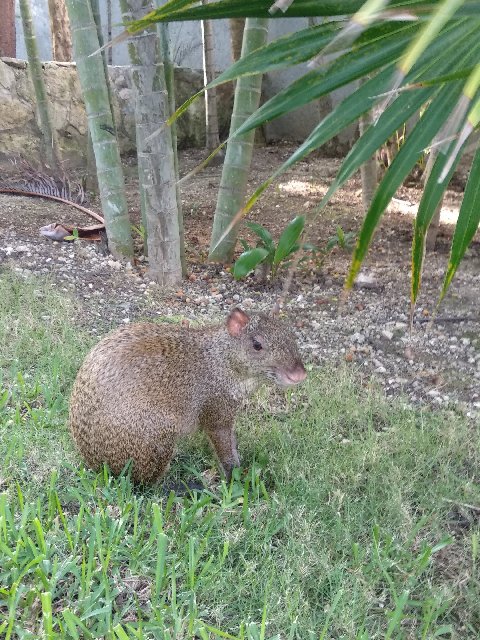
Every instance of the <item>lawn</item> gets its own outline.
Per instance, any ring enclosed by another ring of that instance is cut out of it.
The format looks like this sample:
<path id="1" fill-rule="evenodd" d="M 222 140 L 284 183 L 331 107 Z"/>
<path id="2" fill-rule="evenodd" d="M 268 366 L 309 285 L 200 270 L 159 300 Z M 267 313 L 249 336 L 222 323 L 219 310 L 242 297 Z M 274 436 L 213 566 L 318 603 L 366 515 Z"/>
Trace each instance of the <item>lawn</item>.
<path id="1" fill-rule="evenodd" d="M 4 271 L 0 280 L 0 637 L 8 639 L 47 638 L 159 638 L 341 639 L 478 638 L 480 634 L 479 537 L 480 529 L 479 428 L 456 413 L 407 408 L 400 399 L 387 401 L 373 383 L 365 388 L 356 383 L 355 369 L 329 365 L 310 372 L 308 383 L 281 399 L 271 391 L 261 390 L 238 423 L 239 447 L 245 467 L 228 486 L 212 478 L 213 458 L 201 435 L 183 444 L 163 486 L 143 490 L 131 485 L 127 473 L 118 479 L 84 469 L 75 453 L 67 428 L 68 394 L 76 372 L 93 339 L 78 323 L 79 310 L 49 282 L 14 280 Z M 193 482 L 206 484 L 203 490 L 170 491 Z"/>

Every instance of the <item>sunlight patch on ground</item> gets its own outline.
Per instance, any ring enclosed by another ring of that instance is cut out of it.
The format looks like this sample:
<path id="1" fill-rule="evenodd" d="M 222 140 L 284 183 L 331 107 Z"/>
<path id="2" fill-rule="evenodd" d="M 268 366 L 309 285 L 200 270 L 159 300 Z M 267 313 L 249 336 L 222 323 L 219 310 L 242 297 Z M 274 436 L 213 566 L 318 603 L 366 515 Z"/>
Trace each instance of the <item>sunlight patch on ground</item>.
<path id="1" fill-rule="evenodd" d="M 310 196 L 323 196 L 326 192 L 326 188 L 304 181 L 292 179 L 286 182 L 283 182 L 278 185 L 279 190 L 293 195 Z"/>
<path id="2" fill-rule="evenodd" d="M 406 215 L 408 215 L 413 218 L 416 216 L 418 205 L 409 201 L 393 198 L 389 206 L 389 211 L 396 212 Z M 443 206 L 441 210 L 440 221 L 443 223 L 455 225 L 457 221 L 459 213 L 459 209 L 456 207 Z"/>

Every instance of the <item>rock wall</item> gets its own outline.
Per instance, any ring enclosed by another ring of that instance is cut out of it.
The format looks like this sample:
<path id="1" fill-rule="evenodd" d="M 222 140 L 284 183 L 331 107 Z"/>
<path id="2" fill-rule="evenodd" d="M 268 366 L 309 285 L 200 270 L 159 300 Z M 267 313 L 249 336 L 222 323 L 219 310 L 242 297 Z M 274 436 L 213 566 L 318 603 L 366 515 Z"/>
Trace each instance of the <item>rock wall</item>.
<path id="1" fill-rule="evenodd" d="M 33 161 L 40 161 L 42 157 L 42 141 L 36 118 L 33 89 L 28 74 L 27 63 L 23 60 L 0 58 L 0 161 L 19 155 Z M 75 63 L 45 62 L 44 75 L 52 113 L 53 125 L 57 133 L 63 158 L 69 166 L 80 166 L 85 163 L 87 144 L 87 121 L 76 69 Z M 134 101 L 128 82 L 128 67 L 109 67 L 114 97 L 114 108 L 121 151 L 124 155 L 132 154 L 135 150 Z M 188 110 L 177 122 L 179 147 L 202 147 L 205 142 L 205 116 L 204 101 L 201 97 L 191 105 Z M 181 104 L 203 86 L 202 72 L 178 67 L 175 70 L 175 79 L 177 104 Z M 218 92 L 218 109 L 222 134 L 228 133 L 233 98 L 231 85 L 223 85 Z"/>

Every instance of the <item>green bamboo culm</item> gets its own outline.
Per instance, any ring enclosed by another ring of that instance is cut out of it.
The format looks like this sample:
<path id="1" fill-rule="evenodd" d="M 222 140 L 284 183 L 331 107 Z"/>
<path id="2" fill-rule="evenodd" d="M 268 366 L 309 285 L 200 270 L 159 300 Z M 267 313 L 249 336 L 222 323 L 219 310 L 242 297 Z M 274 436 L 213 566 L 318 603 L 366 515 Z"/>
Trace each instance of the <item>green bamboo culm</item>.
<path id="1" fill-rule="evenodd" d="M 168 94 L 169 108 L 169 116 L 174 114 L 176 107 L 174 77 L 174 66 L 170 49 L 168 23 L 159 23 L 158 26 L 162 59 L 164 68 L 165 80 Z M 177 142 L 177 126 L 175 121 L 170 127 L 171 131 L 172 145 L 174 157 L 174 162 L 176 181 L 176 188 L 178 217 L 180 240 L 180 256 L 182 268 L 182 273 L 185 277 L 187 268 L 186 263 L 183 215 L 180 188 L 178 183 L 179 179 L 179 168 Z"/>
<path id="2" fill-rule="evenodd" d="M 136 140 L 140 190 L 146 226 L 150 277 L 163 286 L 176 285 L 180 283 L 182 276 L 182 267 L 180 257 L 180 240 L 174 155 L 170 128 L 164 126 L 170 111 L 169 101 L 161 55 L 160 43 L 156 27 L 153 26 L 141 33 L 133 35 L 127 44 L 131 63 L 131 81 L 135 97 Z M 151 0 L 119 0 L 124 22 L 140 18 L 153 8 Z"/>
<path id="3" fill-rule="evenodd" d="M 98 39 L 100 48 L 104 46 L 104 41 L 102 29 L 99 0 L 90 0 L 93 18 L 96 26 Z M 116 131 L 115 115 L 113 106 L 112 93 L 108 72 L 108 65 L 106 52 L 104 48 L 101 52 L 103 65 L 107 83 L 107 88 L 109 95 L 109 99 L 114 125 Z"/>
<path id="4" fill-rule="evenodd" d="M 232 219 L 244 205 L 254 143 L 255 129 L 244 135 L 235 137 L 228 143 L 224 163 L 214 219 L 211 241 L 209 259 L 216 262 L 226 263 L 232 260 L 238 233 L 238 227 L 233 228 L 220 244 L 217 243 Z M 239 78 L 236 84 L 233 111 L 230 130 L 231 137 L 234 133 L 259 106 L 262 80 L 262 74 L 245 76 Z M 243 36 L 242 57 L 266 44 L 267 39 L 268 19 L 260 18 L 247 18 Z"/>
<path id="5" fill-rule="evenodd" d="M 95 157 L 100 194 L 110 252 L 116 258 L 133 257 L 133 244 L 127 206 L 123 173 L 110 105 L 106 79 L 101 54 L 90 55 L 99 49 L 97 30 L 93 16 L 90 0 L 67 0 L 67 7 L 71 26 L 76 65 L 86 109 L 89 129 L 92 140 Z"/>
<path id="6" fill-rule="evenodd" d="M 60 168 L 60 159 L 58 149 L 58 142 L 55 130 L 52 125 L 41 62 L 39 56 L 36 38 L 34 30 L 31 11 L 30 0 L 20 0 L 20 8 L 30 75 L 34 90 L 40 129 L 43 137 L 46 159 L 52 170 L 58 171 Z"/>

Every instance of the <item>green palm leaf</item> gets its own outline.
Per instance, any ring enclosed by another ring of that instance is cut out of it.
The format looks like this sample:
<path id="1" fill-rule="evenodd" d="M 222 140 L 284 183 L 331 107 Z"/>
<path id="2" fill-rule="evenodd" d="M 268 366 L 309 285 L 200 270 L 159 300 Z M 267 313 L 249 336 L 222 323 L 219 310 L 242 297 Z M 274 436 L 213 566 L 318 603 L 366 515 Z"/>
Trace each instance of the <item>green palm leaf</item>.
<path id="1" fill-rule="evenodd" d="M 319 206 L 323 208 L 331 197 L 390 136 L 428 100 L 437 84 L 446 82 L 444 78 L 435 78 L 424 83 L 423 79 L 431 71 L 432 61 L 435 61 L 435 73 L 442 73 L 449 68 L 456 59 L 468 60 L 468 55 L 473 58 L 478 49 L 472 49 L 469 37 L 474 31 L 469 31 L 465 34 L 465 25 L 461 24 L 447 31 L 442 39 L 432 44 L 422 66 L 415 68 L 407 78 L 409 82 L 416 83 L 421 78 L 426 88 L 402 93 L 394 104 L 385 111 L 374 128 L 370 128 L 354 146 L 343 163 L 338 174 Z M 315 128 L 303 144 L 261 185 L 257 189 L 247 202 L 244 211 L 248 212 L 268 186 L 278 177 L 297 162 L 321 146 L 374 106 L 377 96 L 387 89 L 394 67 L 390 66 L 363 84 L 355 93 L 349 96 Z M 451 74 L 450 80 L 459 78 L 459 74 Z M 465 71 L 460 77 L 466 76 Z"/>
<path id="2" fill-rule="evenodd" d="M 364 260 L 375 230 L 383 213 L 392 197 L 409 173 L 416 162 L 419 156 L 432 140 L 441 127 L 444 120 L 445 112 L 449 112 L 454 106 L 461 92 L 461 82 L 456 82 L 453 87 L 449 85 L 438 91 L 425 113 L 406 140 L 388 169 L 375 194 L 361 229 L 349 274 L 346 281 L 346 287 L 350 288 L 353 284 Z"/>
<path id="3" fill-rule="evenodd" d="M 473 160 L 468 180 L 453 239 L 449 261 L 440 296 L 440 301 L 443 299 L 452 281 L 458 267 L 467 249 L 477 230 L 480 223 L 480 149 L 477 151 Z"/>
<path id="4" fill-rule="evenodd" d="M 417 300 L 420 287 L 425 251 L 425 240 L 428 229 L 437 208 L 441 201 L 449 181 L 457 164 L 456 162 L 451 166 L 446 180 L 440 182 L 439 179 L 448 157 L 441 153 L 437 158 L 435 162 L 428 180 L 425 186 L 414 224 L 414 230 L 412 246 L 412 267 L 411 290 L 411 315 Z"/>

